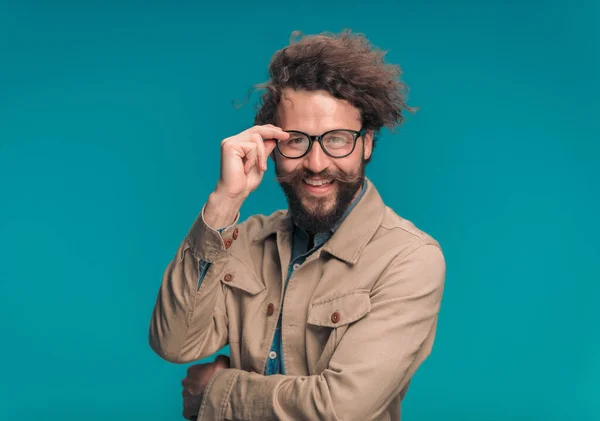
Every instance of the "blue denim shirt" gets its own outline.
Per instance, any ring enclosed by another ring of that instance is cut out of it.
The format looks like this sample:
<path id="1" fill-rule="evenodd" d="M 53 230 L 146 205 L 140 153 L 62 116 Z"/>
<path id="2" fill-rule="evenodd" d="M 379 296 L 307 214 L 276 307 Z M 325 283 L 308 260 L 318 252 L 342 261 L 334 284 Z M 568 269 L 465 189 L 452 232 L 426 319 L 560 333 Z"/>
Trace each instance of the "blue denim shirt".
<path id="1" fill-rule="evenodd" d="M 340 220 L 330 231 L 316 234 L 314 238 L 314 244 L 312 248 L 308 250 L 310 239 L 309 234 L 299 227 L 294 225 L 291 257 L 284 289 L 287 289 L 287 285 L 290 278 L 293 273 L 308 257 L 322 246 L 328 240 L 365 193 L 366 187 L 366 182 L 365 182 L 360 193 L 348 208 Z M 282 339 L 281 335 L 282 315 L 283 311 L 280 311 L 278 322 L 267 361 L 264 375 L 282 374 L 286 375 L 282 350 Z M 211 263 L 200 261 L 200 277 L 198 287 L 198 289 Z M 221 232 L 226 228 L 222 228 L 217 231 Z"/>

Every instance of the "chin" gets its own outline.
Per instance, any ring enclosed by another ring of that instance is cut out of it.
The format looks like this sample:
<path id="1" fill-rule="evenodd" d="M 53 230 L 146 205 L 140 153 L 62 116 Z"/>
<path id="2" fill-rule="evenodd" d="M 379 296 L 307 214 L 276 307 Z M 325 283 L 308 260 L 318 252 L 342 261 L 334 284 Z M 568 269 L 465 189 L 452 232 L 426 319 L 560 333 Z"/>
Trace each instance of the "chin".
<path id="1" fill-rule="evenodd" d="M 304 211 L 305 215 L 309 217 L 311 219 L 318 220 L 322 221 L 329 220 L 332 218 L 334 212 L 333 209 L 304 209 Z"/>
<path id="2" fill-rule="evenodd" d="M 311 214 L 322 216 L 328 215 L 335 209 L 336 205 L 335 195 L 334 197 L 314 197 L 304 198 L 302 201 L 303 208 L 306 213 Z"/>

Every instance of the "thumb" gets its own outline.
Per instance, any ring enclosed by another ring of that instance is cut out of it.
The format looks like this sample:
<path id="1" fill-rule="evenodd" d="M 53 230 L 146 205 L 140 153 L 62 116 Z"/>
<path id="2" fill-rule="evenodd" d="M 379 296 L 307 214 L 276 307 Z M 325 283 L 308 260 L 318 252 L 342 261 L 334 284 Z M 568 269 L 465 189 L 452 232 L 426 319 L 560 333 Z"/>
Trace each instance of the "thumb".
<path id="1" fill-rule="evenodd" d="M 215 364 L 218 366 L 226 368 L 229 368 L 230 366 L 230 359 L 228 356 L 224 355 L 218 355 L 215 360 Z"/>
<path id="2" fill-rule="evenodd" d="M 264 141 L 265 151 L 267 156 L 268 156 L 272 153 L 276 146 L 276 142 L 278 142 L 274 139 L 265 139 Z"/>

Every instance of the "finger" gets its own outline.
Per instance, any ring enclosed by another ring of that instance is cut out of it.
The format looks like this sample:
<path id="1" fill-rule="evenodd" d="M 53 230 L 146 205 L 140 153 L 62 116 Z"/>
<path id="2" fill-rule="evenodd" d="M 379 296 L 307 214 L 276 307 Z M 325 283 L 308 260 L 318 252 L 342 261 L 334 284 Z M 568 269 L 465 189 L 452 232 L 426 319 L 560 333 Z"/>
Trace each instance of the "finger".
<path id="1" fill-rule="evenodd" d="M 244 153 L 244 161 L 245 159 L 244 166 L 245 174 L 248 174 L 253 166 L 257 163 L 257 158 L 258 154 L 257 147 L 256 143 L 252 142 L 244 142 L 240 144 L 240 148 L 241 147 Z"/>
<path id="2" fill-rule="evenodd" d="M 258 134 L 253 134 L 252 139 L 256 144 L 257 146 L 257 152 L 259 165 L 258 166 L 262 171 L 266 171 L 266 159 L 267 157 L 264 142 L 262 137 Z"/>
<path id="3" fill-rule="evenodd" d="M 224 362 L 229 363 L 230 359 L 230 357 L 226 355 L 220 354 L 216 357 L 215 362 Z"/>
<path id="4" fill-rule="evenodd" d="M 265 127 L 277 129 L 284 130 L 280 127 L 272 124 L 264 124 L 266 125 L 262 125 Z"/>
<path id="5" fill-rule="evenodd" d="M 252 151 L 252 150 L 258 148 L 255 142 L 244 140 L 238 141 L 234 143 L 232 141 L 231 146 L 237 155 L 243 159 L 247 157 Z"/>
<path id="6" fill-rule="evenodd" d="M 276 147 L 277 143 L 277 140 L 271 139 L 267 139 L 262 143 L 264 143 L 265 151 L 266 156 L 269 156 L 273 151 Z"/>
<path id="7" fill-rule="evenodd" d="M 184 400 L 183 405 L 183 413 L 185 418 L 188 419 L 192 419 L 192 417 L 196 417 L 197 416 L 200 409 L 201 403 L 201 399 L 200 401 L 196 399 L 191 399 L 189 400 Z"/>
<path id="8" fill-rule="evenodd" d="M 249 174 L 254 166 L 258 166 L 258 161 L 256 149 L 255 149 L 251 151 L 251 153 L 247 156 L 247 160 L 244 166 L 245 174 Z"/>
<path id="9" fill-rule="evenodd" d="M 268 124 L 256 124 L 253 126 L 247 129 L 247 131 L 254 131 L 254 130 L 263 128 L 270 129 L 270 128 L 281 129 L 281 127 L 279 127 L 270 123 L 266 123 Z"/>
<path id="10" fill-rule="evenodd" d="M 256 163 L 257 155 L 257 143 L 248 141 L 246 142 L 240 142 L 236 144 L 239 148 L 239 155 L 243 160 L 244 164 L 244 168 L 245 174 L 248 174 L 253 165 Z"/>
<path id="11" fill-rule="evenodd" d="M 218 355 L 215 360 L 215 363 L 220 366 L 223 366 L 229 368 L 230 366 L 230 359 L 228 356 L 224 355 Z"/>
<path id="12" fill-rule="evenodd" d="M 253 133 L 257 133 L 262 136 L 263 139 L 280 139 L 284 140 L 288 138 L 290 134 L 277 127 L 255 126 L 248 130 Z"/>
<path id="13" fill-rule="evenodd" d="M 193 412 L 189 409 L 185 407 L 184 406 L 183 415 L 184 419 L 192 421 L 194 418 Z"/>
<path id="14" fill-rule="evenodd" d="M 188 376 L 193 373 L 203 369 L 207 364 L 196 364 L 188 367 L 187 372 Z"/>

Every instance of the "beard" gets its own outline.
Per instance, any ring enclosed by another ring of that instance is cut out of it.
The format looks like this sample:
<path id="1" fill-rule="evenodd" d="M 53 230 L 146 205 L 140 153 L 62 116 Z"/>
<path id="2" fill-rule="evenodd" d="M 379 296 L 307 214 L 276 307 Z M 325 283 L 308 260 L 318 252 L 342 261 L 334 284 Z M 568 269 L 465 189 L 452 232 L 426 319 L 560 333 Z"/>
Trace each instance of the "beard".
<path id="1" fill-rule="evenodd" d="M 348 208 L 358 191 L 362 188 L 365 177 L 365 163 L 362 159 L 359 169 L 353 173 L 349 173 L 338 170 L 332 170 L 326 169 L 318 173 L 313 172 L 301 167 L 293 171 L 285 173 L 275 167 L 277 179 L 288 200 L 289 210 L 294 222 L 310 234 L 325 232 L 332 229 L 340 220 Z M 303 179 L 317 177 L 323 179 L 332 179 L 336 186 L 334 193 L 323 197 L 314 196 L 307 192 L 303 185 Z"/>

